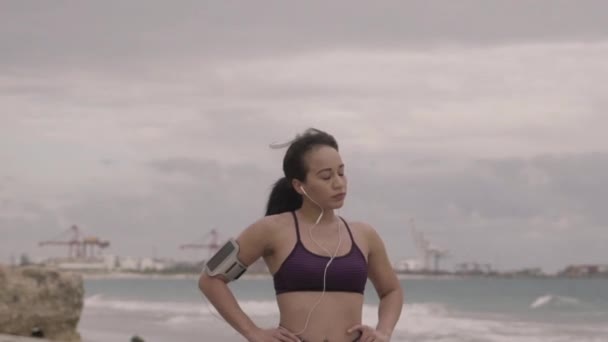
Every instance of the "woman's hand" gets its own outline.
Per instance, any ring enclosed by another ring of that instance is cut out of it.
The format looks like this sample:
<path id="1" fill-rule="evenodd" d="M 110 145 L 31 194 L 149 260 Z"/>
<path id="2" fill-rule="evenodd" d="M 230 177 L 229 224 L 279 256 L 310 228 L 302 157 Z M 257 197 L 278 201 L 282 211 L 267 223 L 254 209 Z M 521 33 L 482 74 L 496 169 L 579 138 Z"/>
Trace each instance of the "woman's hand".
<path id="1" fill-rule="evenodd" d="M 282 327 L 267 329 L 259 329 L 255 330 L 251 335 L 246 336 L 248 342 L 302 342 L 299 338 L 288 330 Z"/>
<path id="2" fill-rule="evenodd" d="M 347 330 L 347 333 L 351 333 L 358 330 L 361 334 L 358 339 L 353 340 L 359 342 L 389 342 L 390 336 L 369 326 L 359 324 L 354 326 Z"/>

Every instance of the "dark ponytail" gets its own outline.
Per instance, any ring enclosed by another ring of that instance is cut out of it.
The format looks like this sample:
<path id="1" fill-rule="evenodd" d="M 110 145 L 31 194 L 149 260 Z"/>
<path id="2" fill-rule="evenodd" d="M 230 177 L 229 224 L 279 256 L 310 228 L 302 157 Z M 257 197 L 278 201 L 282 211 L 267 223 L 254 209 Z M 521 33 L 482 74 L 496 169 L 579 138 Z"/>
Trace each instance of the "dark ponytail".
<path id="1" fill-rule="evenodd" d="M 277 181 L 274 185 L 272 189 L 267 203 L 266 216 L 297 210 L 302 206 L 302 197 L 293 187 L 291 183 L 293 179 L 297 179 L 302 182 L 306 182 L 306 176 L 308 172 L 308 168 L 304 160 L 304 156 L 315 147 L 322 146 L 328 146 L 338 150 L 338 145 L 334 137 L 327 133 L 313 128 L 305 131 L 304 135 L 298 135 L 294 141 L 290 144 L 283 160 L 283 171 L 285 176 Z"/>
<path id="2" fill-rule="evenodd" d="M 302 196 L 294 190 L 290 181 L 285 177 L 281 177 L 274 185 L 272 189 L 268 200 L 266 212 L 266 216 L 293 211 L 301 207 L 302 203 Z"/>

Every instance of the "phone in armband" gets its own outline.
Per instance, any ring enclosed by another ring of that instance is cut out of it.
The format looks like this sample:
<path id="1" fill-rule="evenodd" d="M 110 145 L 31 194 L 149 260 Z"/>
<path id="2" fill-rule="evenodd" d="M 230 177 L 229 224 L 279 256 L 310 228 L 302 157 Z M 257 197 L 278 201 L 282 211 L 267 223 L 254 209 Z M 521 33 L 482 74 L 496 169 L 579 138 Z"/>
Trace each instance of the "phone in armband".
<path id="1" fill-rule="evenodd" d="M 211 276 L 223 275 L 229 282 L 237 279 L 247 270 L 247 266 L 243 264 L 239 259 L 238 261 L 239 246 L 237 242 L 234 238 L 230 238 L 205 264 L 205 272 Z"/>

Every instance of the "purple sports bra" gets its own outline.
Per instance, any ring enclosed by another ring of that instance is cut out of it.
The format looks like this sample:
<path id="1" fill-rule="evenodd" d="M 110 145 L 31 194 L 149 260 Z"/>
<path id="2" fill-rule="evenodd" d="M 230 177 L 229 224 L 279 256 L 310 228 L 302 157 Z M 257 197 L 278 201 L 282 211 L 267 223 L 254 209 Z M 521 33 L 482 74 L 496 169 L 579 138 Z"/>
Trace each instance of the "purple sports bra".
<path id="1" fill-rule="evenodd" d="M 293 249 L 273 277 L 276 294 L 298 291 L 323 291 L 323 272 L 330 257 L 318 255 L 306 249 L 301 240 L 298 220 L 296 214 L 292 212 L 294 218 L 297 237 L 297 241 Z M 344 219 L 340 218 L 345 224 L 352 243 L 350 251 L 345 255 L 335 257 L 328 268 L 326 278 L 326 291 L 354 292 L 363 294 L 367 278 L 367 263 L 363 254 L 354 241 L 350 228 Z"/>

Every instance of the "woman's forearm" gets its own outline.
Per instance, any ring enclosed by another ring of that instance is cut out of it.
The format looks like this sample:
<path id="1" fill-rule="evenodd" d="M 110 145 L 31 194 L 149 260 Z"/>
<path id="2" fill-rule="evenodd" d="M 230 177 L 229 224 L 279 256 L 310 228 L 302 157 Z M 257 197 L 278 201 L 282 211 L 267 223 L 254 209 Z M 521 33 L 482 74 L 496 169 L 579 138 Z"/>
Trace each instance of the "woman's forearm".
<path id="1" fill-rule="evenodd" d="M 387 293 L 381 297 L 378 309 L 378 323 L 375 329 L 390 336 L 392 333 L 399 319 L 403 305 L 403 291 L 400 287 Z"/>
<path id="2" fill-rule="evenodd" d="M 233 294 L 230 290 L 225 282 L 219 279 L 203 276 L 199 281 L 199 287 L 208 300 L 216 309 L 221 316 L 237 331 L 242 335 L 246 337 L 258 328 L 252 320 L 242 310 Z"/>

